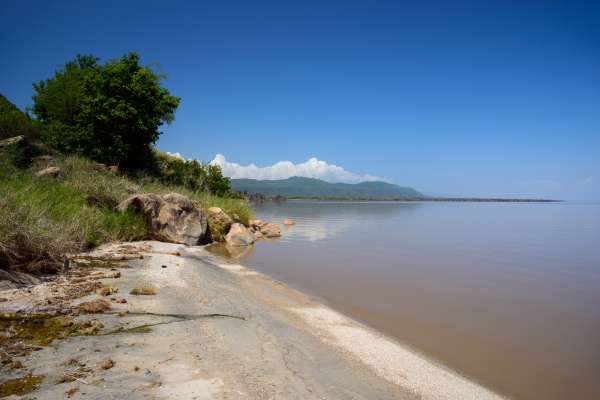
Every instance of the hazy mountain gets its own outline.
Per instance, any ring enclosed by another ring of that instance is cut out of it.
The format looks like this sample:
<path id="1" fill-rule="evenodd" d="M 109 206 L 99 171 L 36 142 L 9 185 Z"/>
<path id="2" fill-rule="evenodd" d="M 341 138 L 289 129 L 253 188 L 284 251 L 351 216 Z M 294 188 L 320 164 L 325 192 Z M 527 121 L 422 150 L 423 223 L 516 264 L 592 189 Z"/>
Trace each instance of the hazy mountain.
<path id="1" fill-rule="evenodd" d="M 278 195 L 288 197 L 324 197 L 357 198 L 365 199 L 370 198 L 423 198 L 423 194 L 411 188 L 398 186 L 393 184 L 377 181 L 362 182 L 357 184 L 337 183 L 330 183 L 314 178 L 296 177 L 292 177 L 287 179 L 277 180 L 231 179 L 232 186 L 235 191 L 243 191 L 253 193 L 258 193 L 267 196 L 274 196 Z"/>

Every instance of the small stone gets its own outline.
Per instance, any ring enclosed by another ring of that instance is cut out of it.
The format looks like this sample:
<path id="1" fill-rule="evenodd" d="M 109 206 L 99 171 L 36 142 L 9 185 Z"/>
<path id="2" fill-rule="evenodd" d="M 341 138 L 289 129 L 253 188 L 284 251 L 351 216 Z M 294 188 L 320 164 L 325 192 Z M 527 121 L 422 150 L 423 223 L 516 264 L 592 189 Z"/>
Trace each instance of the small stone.
<path id="1" fill-rule="evenodd" d="M 111 360 L 110 358 L 101 363 L 101 368 L 105 370 L 106 370 L 110 369 L 114 367 L 115 363 L 112 359 Z"/>

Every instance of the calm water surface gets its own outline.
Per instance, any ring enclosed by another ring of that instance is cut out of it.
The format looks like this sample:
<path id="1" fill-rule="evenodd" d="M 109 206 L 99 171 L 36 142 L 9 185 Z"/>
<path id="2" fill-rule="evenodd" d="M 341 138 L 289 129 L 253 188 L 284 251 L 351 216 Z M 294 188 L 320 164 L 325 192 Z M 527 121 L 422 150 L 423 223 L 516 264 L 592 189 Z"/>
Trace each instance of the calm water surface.
<path id="1" fill-rule="evenodd" d="M 287 217 L 298 223 L 282 232 L 282 238 L 275 242 L 260 242 L 247 254 L 238 255 L 243 263 L 323 299 L 333 307 L 366 323 L 496 391 L 517 399 L 600 399 L 600 204 L 550 203 L 410 203 L 309 202 L 289 201 L 285 203 L 257 206 L 258 218 L 280 223 Z"/>

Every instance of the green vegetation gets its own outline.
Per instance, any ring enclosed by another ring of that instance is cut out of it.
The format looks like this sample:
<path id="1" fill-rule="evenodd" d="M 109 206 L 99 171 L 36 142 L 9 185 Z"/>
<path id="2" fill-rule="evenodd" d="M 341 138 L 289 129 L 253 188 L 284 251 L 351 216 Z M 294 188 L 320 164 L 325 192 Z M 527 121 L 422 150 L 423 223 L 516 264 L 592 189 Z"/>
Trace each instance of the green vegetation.
<path id="1" fill-rule="evenodd" d="M 223 176 L 221 172 L 220 167 L 208 164 L 202 164 L 196 160 L 185 160 L 171 156 L 161 152 L 155 151 L 155 158 L 161 182 L 168 185 L 174 185 L 183 186 L 193 191 L 202 191 L 223 197 L 231 196 L 231 187 L 229 178 Z"/>
<path id="2" fill-rule="evenodd" d="M 65 254 L 81 251 L 105 242 L 135 240 L 148 238 L 148 229 L 145 221 L 137 214 L 116 212 L 113 207 L 133 193 L 159 193 L 178 192 L 200 202 L 205 208 L 220 207 L 237 221 L 248 224 L 252 212 L 244 200 L 219 197 L 203 191 L 194 191 L 182 186 L 166 185 L 151 177 L 134 180 L 111 172 L 101 165 L 77 156 L 62 156 L 51 161 L 51 165 L 60 167 L 64 174 L 63 179 L 35 178 L 35 172 L 45 167 L 47 162 L 39 160 L 26 169 L 18 169 L 0 151 L 0 268 L 19 268 L 32 272 L 53 272 L 61 265 Z"/>
<path id="3" fill-rule="evenodd" d="M 101 65 L 95 56 L 78 56 L 58 70 L 52 78 L 34 84 L 33 119 L 0 95 L 0 140 L 23 135 L 25 139 L 0 146 L 0 267 L 39 273 L 54 272 L 61 266 L 66 254 L 80 252 L 106 242 L 149 238 L 147 223 L 139 214 L 115 212 L 116 205 L 134 193 L 179 193 L 199 202 L 204 208 L 219 207 L 236 221 L 248 225 L 252 215 L 248 204 L 231 191 L 230 180 L 223 176 L 219 167 L 173 157 L 156 150 L 153 146 L 160 134 L 160 126 L 173 120 L 179 100 L 160 85 L 162 76 L 141 64 L 138 54 L 130 53 Z M 36 173 L 47 166 L 60 167 L 60 179 L 37 177 Z"/>
<path id="4" fill-rule="evenodd" d="M 270 180 L 236 179 L 231 180 L 233 189 L 240 192 L 257 193 L 267 196 L 282 196 L 290 198 L 324 198 L 347 199 L 406 199 L 425 198 L 423 194 L 411 188 L 406 187 L 402 187 L 384 182 L 364 182 L 356 184 L 336 183 L 330 183 L 318 179 L 299 177 L 292 177 L 284 180 Z"/>
<path id="5" fill-rule="evenodd" d="M 11 379 L 0 383 L 0 397 L 4 398 L 11 395 L 20 396 L 24 395 L 37 389 L 44 380 L 44 376 L 36 376 L 29 374 L 21 378 Z"/>
<path id="6" fill-rule="evenodd" d="M 37 137 L 39 132 L 39 128 L 34 121 L 28 115 L 24 113 L 2 95 L 0 93 L 0 140 L 22 135 L 30 139 Z"/>
<path id="7" fill-rule="evenodd" d="M 55 73 L 54 77 L 34 84 L 35 89 L 33 112 L 45 128 L 44 141 L 59 150 L 70 154 L 77 153 L 99 162 L 118 165 L 125 170 L 148 169 L 154 161 L 152 147 L 160 135 L 158 130 L 161 125 L 172 121 L 180 99 L 172 95 L 160 85 L 161 76 L 147 67 L 141 66 L 139 56 L 135 53 L 129 53 L 116 60 L 111 60 L 102 65 L 98 64 L 98 58 L 91 56 L 78 56 Z"/>

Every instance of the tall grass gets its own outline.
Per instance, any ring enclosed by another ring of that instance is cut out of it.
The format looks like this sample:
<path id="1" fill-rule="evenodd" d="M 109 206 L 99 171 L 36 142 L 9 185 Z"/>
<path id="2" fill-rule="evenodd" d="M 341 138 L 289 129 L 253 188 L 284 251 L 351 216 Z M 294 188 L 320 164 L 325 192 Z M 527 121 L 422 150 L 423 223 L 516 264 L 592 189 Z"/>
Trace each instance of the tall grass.
<path id="1" fill-rule="evenodd" d="M 81 251 L 106 242 L 144 239 L 149 237 L 147 225 L 142 216 L 131 213 L 119 213 L 114 211 L 114 206 L 134 193 L 160 193 L 177 192 L 195 199 L 206 208 L 216 206 L 221 208 L 235 219 L 246 224 L 252 216 L 251 210 L 246 202 L 241 200 L 220 198 L 206 193 L 191 191 L 179 186 L 167 186 L 148 179 L 133 180 L 111 173 L 97 164 L 82 158 L 71 156 L 44 162 L 36 162 L 27 170 L 16 169 L 0 152 L 0 268 L 16 267 L 34 272 L 50 272 L 60 264 L 65 254 Z M 59 180 L 51 178 L 35 178 L 34 173 L 50 164 L 58 166 L 64 171 L 64 177 Z"/>

